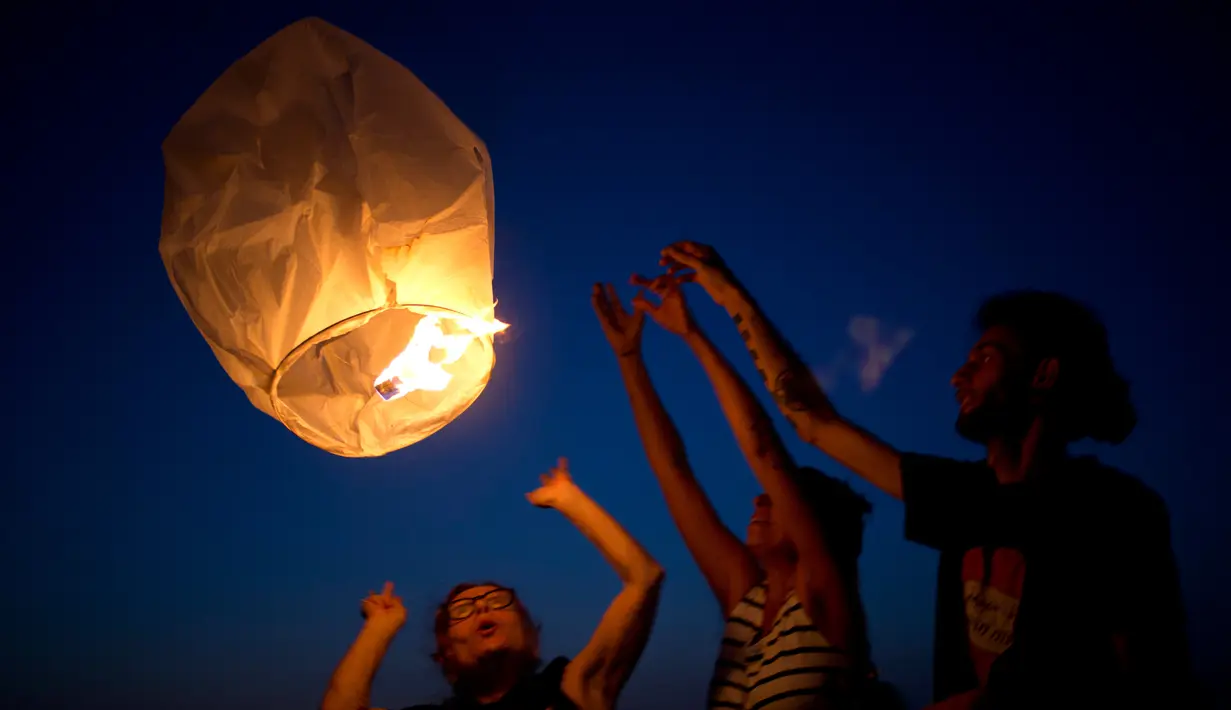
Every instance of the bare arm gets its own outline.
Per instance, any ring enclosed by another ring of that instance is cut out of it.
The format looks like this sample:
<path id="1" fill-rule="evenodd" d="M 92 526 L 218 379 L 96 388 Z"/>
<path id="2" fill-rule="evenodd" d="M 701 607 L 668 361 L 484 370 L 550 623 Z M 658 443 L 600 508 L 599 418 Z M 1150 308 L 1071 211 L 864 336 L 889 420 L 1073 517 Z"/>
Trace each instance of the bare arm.
<path id="1" fill-rule="evenodd" d="M 898 499 L 902 498 L 899 452 L 838 414 L 815 377 L 786 340 L 762 313 L 758 305 L 744 289 L 736 287 L 720 302 L 734 321 L 763 379 L 781 410 L 801 437 L 882 490 Z"/>
<path id="2" fill-rule="evenodd" d="M 393 637 L 365 626 L 337 667 L 321 705 L 322 710 L 360 710 L 368 708 L 371 683 Z"/>
<path id="3" fill-rule="evenodd" d="M 334 673 L 321 705 L 322 710 L 364 710 L 369 707 L 371 683 L 390 644 L 405 620 L 406 614 L 401 598 L 393 594 L 393 584 L 387 582 L 381 595 L 372 594 L 363 601 L 362 607 L 366 621 L 358 636 L 339 664 Z"/>
<path id="4" fill-rule="evenodd" d="M 799 559 L 797 588 L 807 611 L 833 643 L 844 648 L 848 647 L 850 608 L 846 590 L 824 536 L 820 523 L 802 498 L 800 489 L 794 477 L 795 464 L 777 433 L 769 416 L 748 386 L 702 331 L 695 327 L 684 338 L 701 363 L 710 379 L 742 452 L 781 517 L 784 529 L 794 545 Z"/>
<path id="5" fill-rule="evenodd" d="M 724 524 L 696 479 L 688 461 L 684 443 L 655 389 L 639 351 L 620 357 L 620 368 L 629 396 L 638 430 L 652 469 L 660 485 L 671 515 L 687 546 L 721 605 L 725 617 L 760 577 L 760 573 L 756 563 L 745 546 Z"/>
<path id="6" fill-rule="evenodd" d="M 551 505 L 565 515 L 600 551 L 620 576 L 623 588 L 605 613 L 587 645 L 566 667 L 561 682 L 562 691 L 583 710 L 605 710 L 613 707 L 643 651 L 654 622 L 664 573 L 661 567 L 637 541 L 602 508 L 571 482 Z"/>

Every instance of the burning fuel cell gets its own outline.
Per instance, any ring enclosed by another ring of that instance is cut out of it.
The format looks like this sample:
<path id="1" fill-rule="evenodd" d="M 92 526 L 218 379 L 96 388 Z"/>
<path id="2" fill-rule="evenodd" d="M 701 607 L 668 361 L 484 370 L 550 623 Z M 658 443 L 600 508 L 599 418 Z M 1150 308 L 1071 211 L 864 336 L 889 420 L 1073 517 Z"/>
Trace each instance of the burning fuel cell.
<path id="1" fill-rule="evenodd" d="M 429 437 L 465 411 L 483 392 L 494 364 L 493 336 L 507 326 L 493 317 L 494 205 L 491 165 L 485 144 L 406 68 L 353 35 L 312 17 L 285 27 L 228 68 L 185 113 L 163 142 L 166 181 L 160 252 L 174 290 L 225 371 L 257 407 L 309 443 L 343 457 L 380 456 Z"/>
<path id="2" fill-rule="evenodd" d="M 418 322 L 406 348 L 393 359 L 377 378 L 374 386 L 377 393 L 388 402 L 414 391 L 441 392 L 448 388 L 453 376 L 444 366 L 457 363 L 477 339 L 504 330 L 505 324 L 430 313 Z M 452 332 L 446 333 L 442 326 L 446 323 L 452 325 Z"/>
<path id="3" fill-rule="evenodd" d="M 407 393 L 407 389 L 399 376 L 394 375 L 388 379 L 376 383 L 375 388 L 377 392 L 386 402 L 397 398 Z"/>

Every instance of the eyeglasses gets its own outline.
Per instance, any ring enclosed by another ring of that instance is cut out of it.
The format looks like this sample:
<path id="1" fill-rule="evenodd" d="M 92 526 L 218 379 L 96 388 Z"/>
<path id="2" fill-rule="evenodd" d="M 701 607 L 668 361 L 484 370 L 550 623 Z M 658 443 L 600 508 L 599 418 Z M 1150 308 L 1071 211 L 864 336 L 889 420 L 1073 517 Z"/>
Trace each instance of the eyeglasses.
<path id="1" fill-rule="evenodd" d="M 516 600 L 513 590 L 505 588 L 497 588 L 478 596 L 455 600 L 450 602 L 447 607 L 448 615 L 451 623 L 459 622 L 468 618 L 477 612 L 480 601 L 486 610 L 498 610 L 507 608 Z"/>

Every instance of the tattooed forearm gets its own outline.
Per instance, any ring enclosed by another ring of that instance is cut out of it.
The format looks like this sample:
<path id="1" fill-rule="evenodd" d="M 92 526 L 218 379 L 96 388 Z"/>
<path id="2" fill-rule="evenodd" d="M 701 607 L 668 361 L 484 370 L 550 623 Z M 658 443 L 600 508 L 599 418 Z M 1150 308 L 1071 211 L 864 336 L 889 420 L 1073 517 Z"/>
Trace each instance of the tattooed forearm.
<path id="1" fill-rule="evenodd" d="M 801 439 L 819 448 L 894 497 L 901 498 L 902 492 L 898 453 L 894 449 L 843 418 L 834 408 L 816 377 L 763 313 L 747 290 L 740 289 L 723 300 L 722 304 L 734 322 L 767 388 L 773 395 L 777 405 Z M 745 425 L 741 430 L 751 440 L 753 432 Z"/>
<path id="2" fill-rule="evenodd" d="M 757 366 L 757 371 L 763 382 L 769 387 L 770 381 L 769 376 L 760 362 L 760 356 L 757 349 L 752 342 L 752 332 L 743 315 L 737 312 L 733 316 L 733 321 L 736 325 L 740 335 L 746 346 L 753 361 Z M 750 320 L 757 318 L 754 313 Z"/>
<path id="3" fill-rule="evenodd" d="M 813 375 L 805 369 L 801 372 L 797 367 L 781 371 L 777 377 L 772 388 L 773 395 L 781 407 L 790 412 L 810 412 L 820 416 L 832 416 L 832 407 L 820 386 Z"/>
<path id="4" fill-rule="evenodd" d="M 818 382 L 799 357 L 772 324 L 766 321 L 750 308 L 751 313 L 734 312 L 732 317 L 764 383 L 785 412 L 811 412 L 822 416 L 831 410 L 828 400 Z"/>

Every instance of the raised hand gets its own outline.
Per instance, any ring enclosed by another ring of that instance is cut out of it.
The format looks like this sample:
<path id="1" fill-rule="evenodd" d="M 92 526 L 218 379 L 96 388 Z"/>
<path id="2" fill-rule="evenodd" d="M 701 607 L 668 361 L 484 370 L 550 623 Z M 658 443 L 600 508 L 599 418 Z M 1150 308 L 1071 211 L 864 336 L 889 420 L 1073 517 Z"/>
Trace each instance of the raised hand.
<path id="1" fill-rule="evenodd" d="M 540 476 L 540 488 L 526 494 L 527 499 L 534 505 L 546 508 L 557 508 L 566 504 L 581 491 L 572 480 L 568 467 L 568 462 L 566 458 L 560 457 L 556 465 L 547 473 Z"/>
<path id="2" fill-rule="evenodd" d="M 604 333 L 616 354 L 622 357 L 639 352 L 642 329 L 644 324 L 644 312 L 634 309 L 631 314 L 624 308 L 611 284 L 594 284 L 592 291 L 592 304 Z"/>
<path id="3" fill-rule="evenodd" d="M 680 288 L 681 277 L 668 273 L 652 279 L 638 275 L 632 275 L 631 283 L 646 289 L 659 299 L 659 303 L 654 303 L 641 292 L 632 300 L 635 311 L 647 313 L 651 319 L 667 331 L 683 336 L 695 331 L 696 325 Z"/>
<path id="4" fill-rule="evenodd" d="M 369 596 L 361 601 L 361 611 L 366 620 L 368 626 L 392 635 L 397 633 L 405 622 L 407 617 L 407 612 L 400 596 L 393 595 L 394 583 L 386 581 L 382 593 L 369 592 Z"/>
<path id="5" fill-rule="evenodd" d="M 715 302 L 722 303 L 725 298 L 738 288 L 738 284 L 732 272 L 712 246 L 689 241 L 681 241 L 667 247 L 661 252 L 660 265 L 668 267 L 668 274 L 674 276 L 681 282 L 694 282 L 700 285 L 711 297 Z"/>

